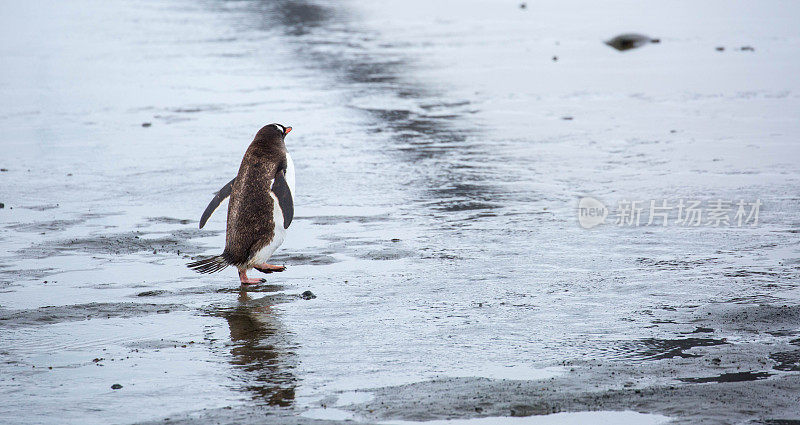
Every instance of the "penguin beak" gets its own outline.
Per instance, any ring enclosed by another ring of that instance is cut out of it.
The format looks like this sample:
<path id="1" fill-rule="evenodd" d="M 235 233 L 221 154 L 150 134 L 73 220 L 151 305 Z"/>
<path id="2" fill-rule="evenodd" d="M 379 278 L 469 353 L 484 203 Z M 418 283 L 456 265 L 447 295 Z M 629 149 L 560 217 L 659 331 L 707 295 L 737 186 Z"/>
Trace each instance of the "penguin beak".
<path id="1" fill-rule="evenodd" d="M 292 128 L 293 127 L 285 127 L 284 136 L 291 132 Z"/>

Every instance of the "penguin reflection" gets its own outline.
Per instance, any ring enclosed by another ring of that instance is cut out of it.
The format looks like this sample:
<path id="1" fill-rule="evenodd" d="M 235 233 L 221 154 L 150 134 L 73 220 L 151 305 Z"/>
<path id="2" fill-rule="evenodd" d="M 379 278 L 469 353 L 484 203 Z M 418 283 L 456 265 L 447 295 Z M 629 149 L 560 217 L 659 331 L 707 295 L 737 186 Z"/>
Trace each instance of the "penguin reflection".
<path id="1" fill-rule="evenodd" d="M 232 344 L 231 351 L 235 374 L 234 380 L 242 382 L 241 390 L 252 393 L 254 400 L 273 406 L 290 406 L 294 401 L 296 378 L 291 372 L 293 356 L 286 332 L 272 307 L 274 296 L 267 296 L 253 300 L 245 290 L 239 292 L 238 306 L 223 313 L 229 325 Z"/>

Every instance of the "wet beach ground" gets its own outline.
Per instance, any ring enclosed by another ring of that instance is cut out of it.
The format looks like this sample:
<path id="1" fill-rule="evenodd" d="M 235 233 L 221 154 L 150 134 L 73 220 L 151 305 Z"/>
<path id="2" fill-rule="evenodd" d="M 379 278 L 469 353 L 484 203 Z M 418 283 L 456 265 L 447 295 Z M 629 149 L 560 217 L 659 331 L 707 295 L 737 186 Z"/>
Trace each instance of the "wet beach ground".
<path id="1" fill-rule="evenodd" d="M 800 195 L 800 120 L 799 5 L 789 2 L 556 2 L 435 2 L 169 1 L 82 1 L 5 3 L 0 8 L 2 48 L 0 126 L 0 423 L 292 423 L 426 421 L 509 417 L 506 423 L 794 423 L 800 420 Z M 234 176 L 246 146 L 258 128 L 272 121 L 294 126 L 286 141 L 297 168 L 295 219 L 275 261 L 289 269 L 266 276 L 268 283 L 242 292 L 234 271 L 199 276 L 184 267 L 192 258 L 220 253 L 224 245 L 225 207 L 199 231 L 198 218 L 215 191 Z M 721 200 L 762 202 L 757 225 L 616 226 L 612 218 L 589 230 L 578 225 L 578 201 L 588 195 L 615 209 L 621 200 Z M 658 37 L 660 42 L 620 53 L 602 42 L 627 31 Z"/>

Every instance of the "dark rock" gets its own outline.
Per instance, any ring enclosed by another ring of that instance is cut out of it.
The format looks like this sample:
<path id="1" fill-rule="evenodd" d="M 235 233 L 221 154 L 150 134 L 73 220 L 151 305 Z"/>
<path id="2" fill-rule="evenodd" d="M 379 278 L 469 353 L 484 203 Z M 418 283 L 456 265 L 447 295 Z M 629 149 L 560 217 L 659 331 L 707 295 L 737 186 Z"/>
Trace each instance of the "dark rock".
<path id="1" fill-rule="evenodd" d="M 557 62 L 558 60 L 558 56 L 553 56 L 552 59 L 552 61 Z"/>
<path id="2" fill-rule="evenodd" d="M 716 46 L 716 50 L 721 52 L 725 50 L 726 49 L 722 46 L 718 46 L 717 48 Z"/>
<path id="3" fill-rule="evenodd" d="M 523 2 L 519 4 L 519 8 L 521 9 L 525 9 L 527 8 L 527 4 L 524 2 Z"/>
<path id="4" fill-rule="evenodd" d="M 6 172 L 9 170 L 5 168 L 0 168 L 0 172 Z"/>
<path id="5" fill-rule="evenodd" d="M 573 120 L 573 117 L 571 116 L 564 116 L 560 119 L 565 120 Z"/>
<path id="6" fill-rule="evenodd" d="M 151 290 L 149 291 L 144 291 L 137 294 L 138 297 L 145 297 L 158 296 L 167 293 L 167 291 L 163 290 Z"/>
<path id="7" fill-rule="evenodd" d="M 308 290 L 306 291 L 305 291 L 300 295 L 302 299 L 307 300 L 318 298 L 309 290 Z"/>
<path id="8" fill-rule="evenodd" d="M 123 388 L 124 387 L 120 384 L 116 383 L 111 386 L 111 389 L 115 390 Z"/>
<path id="9" fill-rule="evenodd" d="M 151 127 L 152 124 L 149 122 L 145 122 L 140 125 L 145 128 L 150 127 Z"/>
<path id="10" fill-rule="evenodd" d="M 738 50 L 743 51 L 749 51 L 753 52 L 755 51 L 754 47 L 750 46 L 743 46 Z"/>
<path id="11" fill-rule="evenodd" d="M 632 33 L 622 34 L 604 42 L 604 43 L 620 51 L 623 51 L 641 47 L 649 43 L 660 43 L 660 39 L 655 39 L 645 35 Z"/>
<path id="12" fill-rule="evenodd" d="M 3 209 L 5 207 L 4 203 L 0 203 L 0 209 Z"/>

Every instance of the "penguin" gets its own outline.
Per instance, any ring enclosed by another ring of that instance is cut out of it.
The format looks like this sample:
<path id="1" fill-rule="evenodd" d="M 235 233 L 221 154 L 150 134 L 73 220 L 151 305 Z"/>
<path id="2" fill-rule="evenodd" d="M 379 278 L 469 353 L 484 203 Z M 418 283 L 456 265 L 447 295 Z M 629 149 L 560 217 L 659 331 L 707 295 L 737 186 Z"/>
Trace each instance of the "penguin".
<path id="1" fill-rule="evenodd" d="M 220 189 L 204 211 L 199 227 L 203 226 L 224 199 L 230 197 L 227 218 L 226 243 L 223 254 L 188 263 L 187 267 L 201 273 L 212 273 L 220 271 L 229 266 L 236 266 L 240 280 L 243 285 L 265 282 L 265 279 L 247 278 L 247 271 L 254 268 L 265 273 L 284 271 L 286 267 L 268 264 L 268 260 L 283 242 L 293 218 L 294 209 L 295 177 L 294 164 L 283 140 L 293 128 L 275 123 L 264 126 L 258 131 L 243 157 L 237 176 Z"/>

